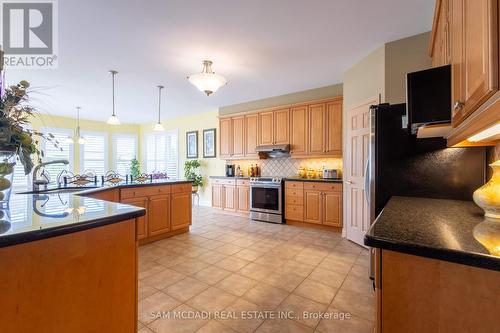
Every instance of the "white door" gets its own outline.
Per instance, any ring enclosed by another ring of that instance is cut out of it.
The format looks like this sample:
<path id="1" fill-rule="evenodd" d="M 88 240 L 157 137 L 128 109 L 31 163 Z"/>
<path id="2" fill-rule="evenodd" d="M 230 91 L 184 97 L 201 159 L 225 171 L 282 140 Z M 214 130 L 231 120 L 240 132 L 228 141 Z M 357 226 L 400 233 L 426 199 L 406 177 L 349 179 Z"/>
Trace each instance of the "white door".
<path id="1" fill-rule="evenodd" d="M 344 199 L 346 203 L 346 212 L 345 216 L 346 226 L 346 233 L 347 239 L 364 246 L 363 241 L 364 236 L 370 225 L 370 207 L 365 196 L 365 179 L 369 154 L 370 136 L 370 106 L 378 103 L 377 98 L 362 104 L 347 111 L 346 136 L 346 158 L 344 161 L 344 178 L 345 182 L 344 191 Z"/>

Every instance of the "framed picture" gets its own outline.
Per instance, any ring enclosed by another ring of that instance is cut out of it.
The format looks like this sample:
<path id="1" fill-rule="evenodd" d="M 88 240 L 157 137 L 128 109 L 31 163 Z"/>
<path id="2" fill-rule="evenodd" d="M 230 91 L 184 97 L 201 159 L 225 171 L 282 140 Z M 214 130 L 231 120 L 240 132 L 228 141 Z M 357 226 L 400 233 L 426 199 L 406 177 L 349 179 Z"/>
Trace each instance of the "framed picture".
<path id="1" fill-rule="evenodd" d="M 191 158 L 198 158 L 198 131 L 191 131 L 186 133 L 186 154 L 188 159 Z"/>
<path id="2" fill-rule="evenodd" d="M 216 156 L 216 130 L 214 127 L 213 129 L 209 129 L 203 130 L 203 157 L 206 158 L 215 158 Z"/>

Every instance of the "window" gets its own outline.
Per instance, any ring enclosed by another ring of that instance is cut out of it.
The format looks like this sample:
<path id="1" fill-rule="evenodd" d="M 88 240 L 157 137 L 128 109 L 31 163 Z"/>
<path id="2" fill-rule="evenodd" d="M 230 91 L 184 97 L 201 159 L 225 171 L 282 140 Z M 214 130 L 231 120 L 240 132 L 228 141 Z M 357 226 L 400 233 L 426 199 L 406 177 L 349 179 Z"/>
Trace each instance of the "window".
<path id="1" fill-rule="evenodd" d="M 73 137 L 73 130 L 58 128 L 44 128 L 40 131 L 45 134 L 50 133 L 54 136 L 53 142 L 57 142 L 58 147 L 55 147 L 52 142 L 45 140 L 41 140 L 41 148 L 44 153 L 43 162 L 47 162 L 61 159 L 69 161 L 69 165 L 61 164 L 61 163 L 49 165 L 45 167 L 51 178 L 51 182 L 55 182 L 58 174 L 63 170 L 73 171 L 73 145 L 67 142 L 68 137 Z"/>
<path id="2" fill-rule="evenodd" d="M 81 172 L 88 171 L 93 171 L 97 176 L 104 175 L 108 170 L 108 153 L 107 155 L 108 138 L 106 133 L 96 132 L 82 132 L 82 135 L 86 140 L 85 144 L 80 145 L 80 166 Z"/>
<path id="3" fill-rule="evenodd" d="M 147 173 L 158 172 L 166 172 L 168 176 L 173 179 L 177 179 L 178 175 L 178 135 L 176 130 L 174 131 L 169 131 L 158 134 L 150 134 L 146 135 L 145 146 L 145 170 Z"/>
<path id="4" fill-rule="evenodd" d="M 138 140 L 136 135 L 128 134 L 117 134 L 113 136 L 113 169 L 120 175 L 124 176 L 130 173 L 130 163 L 132 159 L 137 157 L 137 142 Z"/>

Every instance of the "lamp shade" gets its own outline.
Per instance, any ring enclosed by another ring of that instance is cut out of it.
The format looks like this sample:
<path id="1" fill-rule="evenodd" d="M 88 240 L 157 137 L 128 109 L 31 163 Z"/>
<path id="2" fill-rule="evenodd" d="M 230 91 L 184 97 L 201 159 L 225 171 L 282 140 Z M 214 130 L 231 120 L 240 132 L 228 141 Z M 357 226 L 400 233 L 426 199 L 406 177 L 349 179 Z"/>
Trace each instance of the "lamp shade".
<path id="1" fill-rule="evenodd" d="M 121 123 L 117 116 L 116 115 L 112 115 L 108 118 L 107 123 L 107 124 L 112 125 L 120 125 Z"/>
<path id="2" fill-rule="evenodd" d="M 164 127 L 161 123 L 157 123 L 154 127 L 153 130 L 158 132 L 162 132 L 165 131 Z"/>
<path id="3" fill-rule="evenodd" d="M 196 87 L 201 91 L 205 93 L 209 96 L 215 92 L 221 87 L 227 84 L 227 80 L 222 76 L 213 72 L 211 68 L 212 62 L 206 59 L 203 63 L 204 67 L 202 73 L 193 74 L 188 77 L 188 81 Z"/>

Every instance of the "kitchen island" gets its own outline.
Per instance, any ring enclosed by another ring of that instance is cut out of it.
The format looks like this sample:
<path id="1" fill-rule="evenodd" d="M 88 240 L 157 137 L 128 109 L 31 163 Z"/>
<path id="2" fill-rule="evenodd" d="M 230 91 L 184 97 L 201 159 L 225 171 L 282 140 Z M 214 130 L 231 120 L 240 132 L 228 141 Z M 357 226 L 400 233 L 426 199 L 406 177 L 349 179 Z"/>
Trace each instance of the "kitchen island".
<path id="1" fill-rule="evenodd" d="M 1 210 L 0 239 L 0 260 L 2 267 L 0 278 L 0 332 L 137 332 L 138 264 L 138 247 L 142 228 L 148 238 L 142 238 L 148 241 L 187 231 L 191 222 L 191 181 L 153 181 L 144 183 L 123 183 L 112 185 L 91 184 L 84 187 L 53 188 L 35 193 L 13 194 L 12 202 L 23 202 L 25 206 L 13 204 L 10 210 Z M 135 204 L 139 200 L 145 200 L 144 208 Z"/>
<path id="2" fill-rule="evenodd" d="M 485 218 L 481 209 L 472 202 L 421 198 L 392 197 L 365 237 L 365 245 L 376 248 L 375 263 L 375 284 L 377 296 L 377 332 L 490 332 L 497 331 L 500 324 L 500 304 L 499 300 L 500 290 L 500 222 Z"/>

